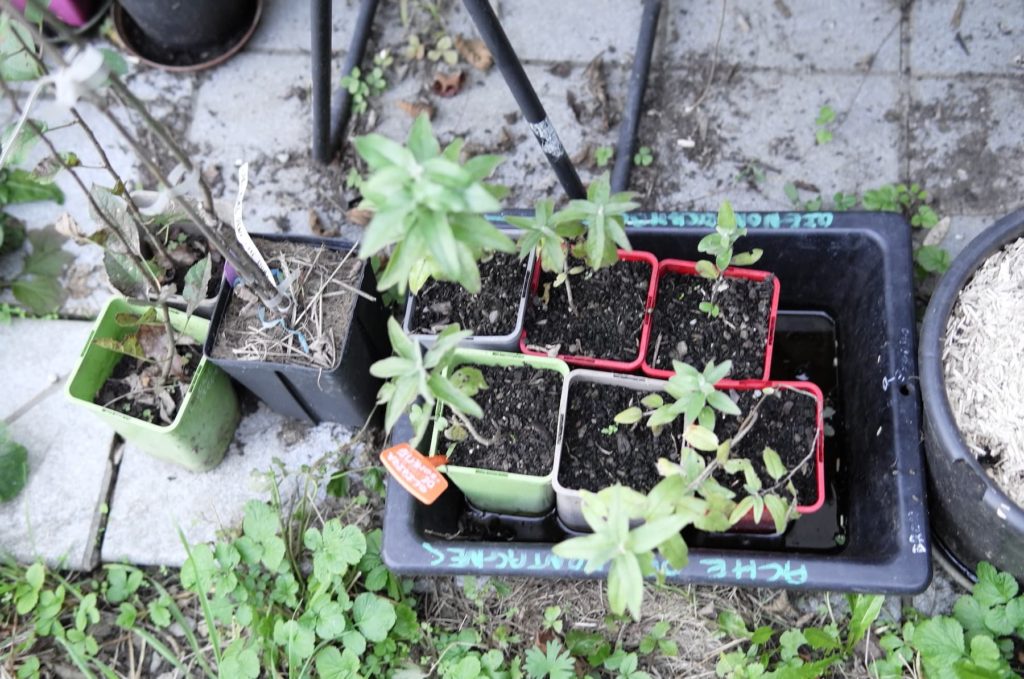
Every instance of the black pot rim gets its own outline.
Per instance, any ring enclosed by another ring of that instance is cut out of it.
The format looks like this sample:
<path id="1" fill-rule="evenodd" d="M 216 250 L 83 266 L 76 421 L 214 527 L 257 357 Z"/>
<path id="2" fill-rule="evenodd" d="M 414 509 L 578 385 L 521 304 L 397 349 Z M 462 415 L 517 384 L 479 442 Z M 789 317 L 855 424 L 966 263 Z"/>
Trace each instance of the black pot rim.
<path id="1" fill-rule="evenodd" d="M 177 72 L 181 73 L 198 71 L 218 65 L 229 59 L 241 50 L 250 40 L 259 24 L 263 9 L 263 0 L 255 0 L 255 8 L 250 25 L 242 37 L 224 52 L 208 60 L 190 65 L 174 65 L 164 64 L 150 59 L 142 55 L 130 40 L 124 26 L 125 12 L 119 2 L 113 5 L 112 13 L 117 34 L 126 50 L 145 64 L 171 72 Z"/>
<path id="2" fill-rule="evenodd" d="M 984 482 L 986 489 L 981 500 L 991 511 L 996 512 L 1012 525 L 1024 532 L 1024 510 L 994 482 L 967 446 L 957 425 L 947 394 L 942 359 L 948 320 L 961 291 L 984 261 L 1006 245 L 1024 237 L 1024 208 L 1020 208 L 998 220 L 970 242 L 939 281 L 928 305 L 922 325 L 919 343 L 919 369 L 922 402 L 929 432 L 939 444 L 939 450 L 929 450 L 929 454 L 947 455 L 966 464 Z"/>

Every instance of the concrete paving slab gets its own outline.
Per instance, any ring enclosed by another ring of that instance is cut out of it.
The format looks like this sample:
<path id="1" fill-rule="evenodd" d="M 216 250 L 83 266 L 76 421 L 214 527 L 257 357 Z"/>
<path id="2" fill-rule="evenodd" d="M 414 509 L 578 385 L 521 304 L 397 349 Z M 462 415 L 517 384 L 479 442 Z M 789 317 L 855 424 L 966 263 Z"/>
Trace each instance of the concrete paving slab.
<path id="1" fill-rule="evenodd" d="M 79 570 L 90 570 L 98 559 L 97 531 L 101 504 L 105 501 L 110 480 L 110 451 L 114 433 L 85 409 L 77 408 L 63 395 L 64 379 L 72 370 L 90 334 L 92 323 L 69 321 L 16 320 L 0 327 L 0 374 L 5 388 L 0 389 L 0 422 L 16 416 L 9 426 L 9 435 L 27 448 L 29 468 L 26 487 L 12 500 L 0 505 L 0 556 L 7 555 L 25 563 L 41 558 L 49 564 Z M 40 394 L 44 394 L 29 410 L 22 409 Z"/>
<path id="2" fill-rule="evenodd" d="M 774 71 L 737 70 L 728 82 L 711 85 L 699 107 L 688 113 L 687 106 L 700 99 L 707 79 L 703 69 L 677 69 L 654 75 L 638 140 L 652 148 L 654 164 L 634 171 L 634 188 L 641 190 L 644 203 L 667 209 L 714 209 L 722 199 L 730 198 L 737 209 L 790 209 L 792 205 L 782 189 L 787 182 L 802 181 L 810 188 L 801 192 L 801 200 L 810 200 L 820 193 L 828 210 L 835 192 L 853 193 L 898 179 L 899 171 L 899 97 L 896 79 L 891 76 L 789 75 Z M 817 145 L 815 120 L 821 107 L 828 104 L 837 112 L 831 143 Z"/>
<path id="3" fill-rule="evenodd" d="M 1024 74 L 1024 12 L 1019 0 L 991 0 L 987 2 L 968 2 L 961 4 L 936 0 L 913 3 L 910 10 L 910 36 L 909 65 L 914 75 L 998 74 L 1019 76 Z M 958 6 L 962 6 L 957 27 L 956 20 Z"/>
<path id="4" fill-rule="evenodd" d="M 270 499 L 270 486 L 265 473 L 278 468 L 278 460 L 288 473 L 279 484 L 282 503 L 290 503 L 304 490 L 295 471 L 335 452 L 352 436 L 351 430 L 335 424 L 324 424 L 314 427 L 275 414 L 261 404 L 256 411 L 244 416 L 223 462 L 207 473 L 194 473 L 150 457 L 128 445 L 124 449 L 112 498 L 102 549 L 102 561 L 107 562 L 128 562 L 143 565 L 181 566 L 187 556 L 178 536 L 179 528 L 191 543 L 214 541 L 220 531 L 232 529 L 241 523 L 246 502 L 252 499 Z"/>
<path id="5" fill-rule="evenodd" d="M 936 200 L 940 214 L 1004 214 L 1019 206 L 1024 190 L 1024 175 L 1020 171 L 1020 158 L 1024 156 L 1024 121 L 1019 112 L 1024 97 L 1024 80 L 977 77 L 968 80 L 936 78 L 920 78 L 911 82 L 911 102 L 909 118 L 909 177 L 929 190 Z"/>
<path id="6" fill-rule="evenodd" d="M 866 70 L 870 65 L 872 73 L 897 73 L 900 64 L 899 5 L 888 0 L 857 0 L 849 2 L 822 2 L 818 0 L 737 0 L 726 4 L 718 0 L 700 0 L 686 3 L 665 3 L 669 19 L 667 39 L 662 46 L 662 57 L 675 66 L 689 66 L 699 56 L 710 58 L 718 41 L 719 59 L 726 64 L 738 63 L 747 67 L 784 69 L 804 72 L 825 71 L 849 72 Z M 724 5 L 725 12 L 720 41 L 717 33 Z"/>
<path id="7" fill-rule="evenodd" d="M 264 0 L 263 11 L 259 26 L 246 47 L 245 51 L 280 52 L 309 52 L 311 48 L 311 3 L 307 1 L 301 2 L 294 0 Z M 347 49 L 351 35 L 352 25 L 356 17 L 359 4 L 358 0 L 332 0 L 332 9 L 333 51 L 337 54 Z"/>
<path id="8" fill-rule="evenodd" d="M 374 131 L 396 139 L 405 139 L 413 118 L 399 111 L 399 101 L 425 101 L 436 107 L 433 128 L 444 144 L 457 136 L 466 138 L 469 153 L 503 153 L 506 159 L 495 173 L 495 181 L 510 187 L 510 193 L 505 202 L 507 206 L 530 208 L 537 199 L 563 195 L 545 158 L 497 69 L 485 73 L 466 68 L 466 83 L 457 95 L 447 99 L 427 94 L 435 70 L 423 63 L 405 80 L 383 94 L 379 103 L 380 122 Z M 589 150 L 615 143 L 628 71 L 627 66 L 606 63 L 601 79 L 590 78 L 586 66 L 527 66 L 526 70 L 569 155 L 577 159 L 582 179 L 587 182 L 600 171 L 590 160 L 580 160 Z M 598 95 L 599 83 L 604 83 L 603 93 Z"/>
<path id="9" fill-rule="evenodd" d="M 959 255 L 970 242 L 983 231 L 1004 215 L 988 215 L 984 216 L 974 215 L 952 215 L 950 219 L 950 229 L 939 245 L 949 252 L 951 259 Z"/>

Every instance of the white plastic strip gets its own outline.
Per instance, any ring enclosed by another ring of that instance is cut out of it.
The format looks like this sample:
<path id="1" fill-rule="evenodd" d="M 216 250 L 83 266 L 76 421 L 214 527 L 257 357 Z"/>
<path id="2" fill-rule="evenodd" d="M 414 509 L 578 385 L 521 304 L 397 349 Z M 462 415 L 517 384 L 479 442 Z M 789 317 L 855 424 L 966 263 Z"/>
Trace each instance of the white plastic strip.
<path id="1" fill-rule="evenodd" d="M 242 213 L 244 196 L 248 182 L 248 163 L 243 163 L 240 167 L 238 173 L 238 190 L 233 215 L 233 225 L 238 242 L 249 256 L 255 261 L 272 286 L 277 286 L 269 266 L 245 229 Z"/>

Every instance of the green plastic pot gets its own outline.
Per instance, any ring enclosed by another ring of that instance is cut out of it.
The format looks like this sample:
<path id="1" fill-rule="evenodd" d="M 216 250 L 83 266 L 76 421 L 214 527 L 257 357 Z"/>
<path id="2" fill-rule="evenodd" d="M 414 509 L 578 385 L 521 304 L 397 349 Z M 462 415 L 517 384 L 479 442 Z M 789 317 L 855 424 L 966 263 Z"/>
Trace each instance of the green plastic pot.
<path id="1" fill-rule="evenodd" d="M 150 305 L 131 303 L 118 297 L 109 301 L 99 316 L 66 387 L 67 396 L 75 403 L 91 411 L 108 424 L 129 443 L 152 456 L 198 472 L 209 470 L 219 464 L 233 438 L 240 416 L 237 400 L 228 376 L 204 357 L 200 361 L 184 399 L 171 425 L 159 425 L 140 420 L 118 411 L 94 403 L 94 399 L 123 355 L 94 344 L 96 338 L 122 338 L 134 329 L 120 326 L 114 321 L 117 313 L 143 314 Z M 171 321 L 176 330 L 192 337 L 202 346 L 209 327 L 209 321 L 195 316 L 188 318 L 184 312 L 170 309 Z"/>
<path id="2" fill-rule="evenodd" d="M 471 503 L 481 510 L 503 514 L 526 515 L 541 515 L 551 510 L 555 499 L 552 483 L 554 468 L 554 456 L 552 456 L 552 468 L 542 477 L 452 465 L 445 465 L 439 468 L 464 494 Z M 552 358 L 530 356 L 514 353 L 468 349 L 458 349 L 454 366 L 465 364 L 484 366 L 529 366 L 539 370 L 555 371 L 564 378 L 569 374 L 569 367 L 564 361 Z M 431 442 L 431 455 L 444 453 L 439 450 L 441 432 L 435 426 Z M 440 417 L 443 413 L 443 405 L 439 403 L 435 414 Z"/>

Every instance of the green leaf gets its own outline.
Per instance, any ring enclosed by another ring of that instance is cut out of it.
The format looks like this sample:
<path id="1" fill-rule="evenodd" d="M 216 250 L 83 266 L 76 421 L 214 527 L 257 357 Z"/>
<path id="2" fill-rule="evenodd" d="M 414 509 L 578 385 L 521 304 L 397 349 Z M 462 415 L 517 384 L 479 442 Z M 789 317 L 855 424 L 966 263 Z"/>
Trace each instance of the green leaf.
<path id="1" fill-rule="evenodd" d="M 347 648 L 340 652 L 336 647 L 328 647 L 323 649 L 317 654 L 315 662 L 318 675 L 321 679 L 354 679 L 359 676 L 360 662 L 359 658 L 352 650 Z"/>
<path id="2" fill-rule="evenodd" d="M 788 504 L 779 496 L 772 494 L 764 496 L 765 505 L 771 516 L 775 526 L 776 532 L 781 533 L 785 531 L 788 521 Z"/>
<path id="3" fill-rule="evenodd" d="M 741 412 L 737 404 L 726 394 L 716 390 L 707 395 L 707 403 L 720 412 L 726 415 L 739 416 Z"/>
<path id="4" fill-rule="evenodd" d="M 22 274 L 28 274 L 56 278 L 60 276 L 66 264 L 73 259 L 73 255 L 63 250 L 65 239 L 52 226 L 41 229 L 35 229 L 28 231 L 27 236 L 31 246 L 31 253 L 24 258 Z"/>
<path id="5" fill-rule="evenodd" d="M 280 517 L 276 511 L 269 505 L 258 500 L 251 500 L 246 503 L 244 512 L 243 529 L 245 535 L 258 543 L 264 543 L 277 536 L 281 529 Z"/>
<path id="6" fill-rule="evenodd" d="M 915 261 L 926 273 L 936 273 L 941 274 L 948 270 L 951 264 L 951 259 L 949 253 L 945 249 L 938 246 L 930 245 L 923 245 L 916 250 L 914 254 Z"/>
<path id="7" fill-rule="evenodd" d="M 665 403 L 663 398 L 659 393 L 653 392 L 645 396 L 641 401 L 641 403 L 644 407 L 654 409 L 661 407 Z"/>
<path id="8" fill-rule="evenodd" d="M 207 256 L 197 262 L 190 267 L 185 276 L 182 295 L 186 303 L 186 314 L 191 315 L 195 310 L 207 297 L 207 291 L 211 277 L 211 259 L 209 253 Z"/>
<path id="9" fill-rule="evenodd" d="M 755 496 L 746 496 L 738 503 L 730 514 L 728 520 L 730 525 L 734 525 L 745 517 L 753 510 L 756 503 Z"/>
<path id="10" fill-rule="evenodd" d="M 839 642 L 834 635 L 823 629 L 811 627 L 804 630 L 804 635 L 809 646 L 816 650 L 823 651 L 837 650 L 840 646 Z"/>
<path id="11" fill-rule="evenodd" d="M 633 406 L 618 413 L 614 418 L 614 422 L 618 424 L 630 425 L 640 421 L 643 416 L 643 412 L 640 407 Z"/>
<path id="12" fill-rule="evenodd" d="M 686 442 L 695 449 L 702 451 L 715 451 L 719 445 L 718 437 L 711 431 L 699 425 L 691 424 L 684 430 L 683 437 Z"/>
<path id="13" fill-rule="evenodd" d="M 982 606 L 992 606 L 1005 603 L 1011 600 L 1018 593 L 1018 585 L 1010 573 L 998 572 L 989 562 L 979 562 L 977 569 L 978 581 L 973 590 L 972 594 Z"/>
<path id="14" fill-rule="evenodd" d="M 147 288 L 147 280 L 145 274 L 136 265 L 134 261 L 130 256 L 107 249 L 104 253 L 103 259 L 104 267 L 111 285 L 126 297 L 134 297 L 138 298 L 145 297 Z"/>
<path id="15" fill-rule="evenodd" d="M 679 534 L 688 522 L 687 517 L 682 517 L 675 515 L 671 515 L 651 520 L 632 530 L 629 535 L 629 547 L 636 553 L 646 552 L 654 549 L 674 536 Z"/>
<path id="16" fill-rule="evenodd" d="M 30 54 L 25 52 L 22 42 L 34 50 L 34 42 L 29 31 L 20 25 L 13 22 L 8 15 L 4 14 L 0 19 L 0 78 L 9 82 L 33 80 L 41 75 L 40 68 Z"/>
<path id="17" fill-rule="evenodd" d="M 436 398 L 455 410 L 472 417 L 479 418 L 483 417 L 483 413 L 479 405 L 468 396 L 463 393 L 446 378 L 438 374 L 432 374 L 428 380 L 428 387 Z"/>
<path id="18" fill-rule="evenodd" d="M 884 595 L 850 595 L 849 599 L 851 610 L 848 635 L 846 643 L 847 648 L 851 649 L 864 638 L 879 615 L 884 603 Z"/>
<path id="19" fill-rule="evenodd" d="M 4 186 L 7 197 L 4 202 L 8 204 L 16 204 L 51 200 L 61 205 L 64 201 L 64 194 L 57 185 L 50 182 L 41 180 L 30 172 L 19 169 L 8 169 Z"/>
<path id="20" fill-rule="evenodd" d="M 731 203 L 726 200 L 721 203 L 717 216 L 717 226 L 725 228 L 736 228 L 736 218 Z"/>
<path id="21" fill-rule="evenodd" d="M 696 270 L 699 275 L 707 279 L 717 279 L 719 275 L 718 269 L 710 261 L 704 260 L 698 260 L 695 265 Z"/>
<path id="22" fill-rule="evenodd" d="M 640 616 L 643 594 L 643 577 L 637 557 L 633 554 L 628 552 L 613 558 L 608 577 L 608 598 L 610 607 L 614 613 L 621 614 L 628 610 L 635 620 L 639 620 Z"/>
<path id="23" fill-rule="evenodd" d="M 20 129 L 16 137 L 12 136 L 17 128 L 17 123 L 11 123 L 4 129 L 0 146 L 0 150 L 6 149 L 10 146 L 12 147 L 5 161 L 5 165 L 0 167 L 16 166 L 25 162 L 27 154 L 39 139 L 38 129 L 44 131 L 48 128 L 45 122 L 33 119 L 29 119 Z"/>
<path id="24" fill-rule="evenodd" d="M 118 51 L 106 48 L 99 48 L 103 58 L 104 65 L 109 72 L 119 77 L 126 75 L 129 70 L 128 62 L 124 58 Z"/>
<path id="25" fill-rule="evenodd" d="M 965 645 L 963 630 L 959 623 L 954 619 L 944 616 L 940 616 L 922 621 L 914 630 L 912 641 L 914 648 L 920 652 L 925 660 L 938 666 L 950 666 L 964 655 Z"/>
<path id="26" fill-rule="evenodd" d="M 352 614 L 354 622 L 366 639 L 372 642 L 380 642 L 387 638 L 388 633 L 394 625 L 397 619 L 393 604 L 389 601 L 371 593 L 364 592 L 357 597 L 353 605 Z"/>
<path id="27" fill-rule="evenodd" d="M 273 640 L 275 644 L 284 648 L 289 662 L 293 667 L 301 664 L 303 660 L 312 656 L 315 649 L 315 637 L 312 631 L 304 627 L 296 620 L 285 621 L 279 618 L 274 623 L 273 634 Z"/>
<path id="28" fill-rule="evenodd" d="M 765 447 L 762 453 L 763 460 L 768 474 L 772 477 L 772 479 L 777 481 L 783 477 L 787 471 L 783 464 L 779 455 L 775 450 L 770 447 Z"/>

